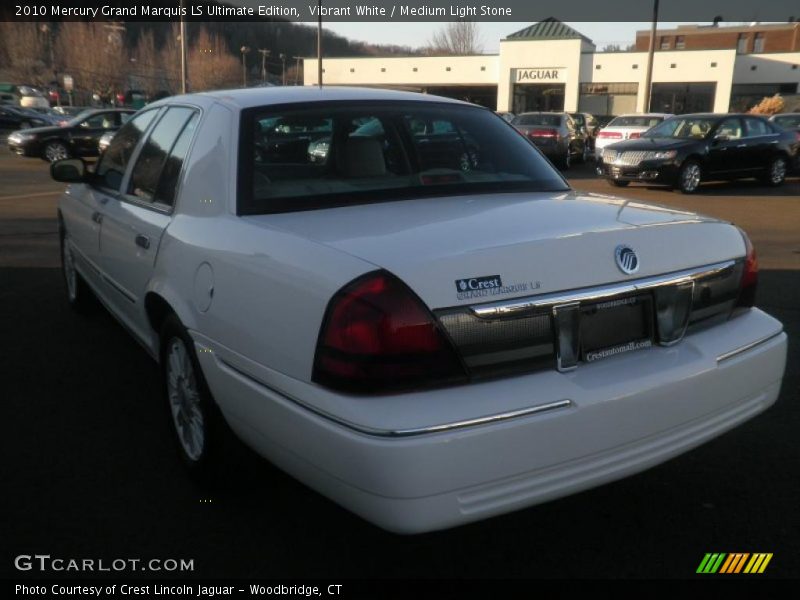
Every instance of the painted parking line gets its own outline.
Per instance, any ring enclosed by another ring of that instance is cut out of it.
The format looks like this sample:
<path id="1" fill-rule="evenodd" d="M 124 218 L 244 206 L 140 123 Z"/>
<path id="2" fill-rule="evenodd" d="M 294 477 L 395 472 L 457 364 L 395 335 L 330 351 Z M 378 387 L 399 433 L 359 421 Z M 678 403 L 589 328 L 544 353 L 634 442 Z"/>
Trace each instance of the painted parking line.
<path id="1" fill-rule="evenodd" d="M 60 195 L 63 191 L 53 191 L 51 192 L 44 192 L 27 194 L 19 195 L 14 195 L 6 196 L 0 195 L 0 201 L 5 200 L 11 200 L 28 198 L 43 197 L 55 195 Z"/>

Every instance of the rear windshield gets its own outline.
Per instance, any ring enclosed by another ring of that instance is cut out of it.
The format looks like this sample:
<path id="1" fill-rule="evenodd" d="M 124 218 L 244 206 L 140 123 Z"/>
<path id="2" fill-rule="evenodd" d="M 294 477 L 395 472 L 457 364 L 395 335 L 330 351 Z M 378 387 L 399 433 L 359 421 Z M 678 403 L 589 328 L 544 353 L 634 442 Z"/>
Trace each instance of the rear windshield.
<path id="1" fill-rule="evenodd" d="M 536 126 L 545 126 L 558 127 L 561 125 L 562 115 L 542 114 L 534 114 L 532 115 L 521 115 L 515 118 L 513 122 L 514 125 L 518 125 L 527 126 L 531 125 Z"/>
<path id="2" fill-rule="evenodd" d="M 796 115 L 792 115 L 778 116 L 774 117 L 774 122 L 785 129 L 800 128 L 800 114 Z"/>
<path id="3" fill-rule="evenodd" d="M 649 116 L 621 116 L 613 119 L 609 122 L 608 127 L 652 127 L 662 122 L 664 119 L 663 117 Z"/>
<path id="4" fill-rule="evenodd" d="M 564 180 L 530 143 L 490 111 L 476 107 L 416 102 L 336 102 L 299 107 L 249 109 L 243 112 L 240 148 L 239 214 L 253 214 L 318 209 L 344 205 L 433 196 L 522 191 L 563 191 L 569 189 Z"/>

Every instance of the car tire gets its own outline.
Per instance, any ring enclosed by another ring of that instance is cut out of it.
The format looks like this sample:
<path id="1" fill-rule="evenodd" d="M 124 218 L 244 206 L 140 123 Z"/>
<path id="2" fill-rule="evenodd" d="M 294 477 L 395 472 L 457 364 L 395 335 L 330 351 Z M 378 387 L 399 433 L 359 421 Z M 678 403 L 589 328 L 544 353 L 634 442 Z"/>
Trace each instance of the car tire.
<path id="1" fill-rule="evenodd" d="M 688 160 L 683 163 L 678 175 L 677 187 L 680 192 L 684 194 L 692 194 L 697 191 L 702 180 L 702 169 L 699 163 L 695 160 Z"/>
<path id="2" fill-rule="evenodd" d="M 178 452 L 191 477 L 199 481 L 208 481 L 214 472 L 218 457 L 217 447 L 222 436 L 224 421 L 214 401 L 200 367 L 194 348 L 194 342 L 176 315 L 172 314 L 165 319 L 160 331 L 162 381 L 167 410 Z"/>
<path id="3" fill-rule="evenodd" d="M 625 181 L 609 179 L 610 180 L 607 180 L 612 186 L 617 187 L 626 187 L 628 186 L 630 182 L 629 181 Z"/>
<path id="4" fill-rule="evenodd" d="M 761 180 L 768 186 L 775 187 L 782 185 L 785 181 L 788 169 L 788 162 L 786 158 L 782 156 L 775 156 L 770 162 Z"/>
<path id="5" fill-rule="evenodd" d="M 51 163 L 57 161 L 71 157 L 69 151 L 66 145 L 60 141 L 51 141 L 46 144 L 43 150 L 43 159 Z"/>
<path id="6" fill-rule="evenodd" d="M 75 256 L 68 233 L 62 226 L 60 236 L 60 248 L 62 268 L 66 289 L 68 304 L 75 312 L 86 315 L 94 312 L 97 307 L 97 300 L 90 288 L 75 267 Z"/>

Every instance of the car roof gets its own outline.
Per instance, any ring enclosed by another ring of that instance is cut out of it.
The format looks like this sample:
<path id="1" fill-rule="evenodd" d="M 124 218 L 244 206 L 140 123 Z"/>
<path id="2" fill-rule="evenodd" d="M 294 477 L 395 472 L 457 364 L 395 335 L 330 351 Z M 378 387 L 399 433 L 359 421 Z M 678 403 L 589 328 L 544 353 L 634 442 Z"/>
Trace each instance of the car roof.
<path id="1" fill-rule="evenodd" d="M 243 109 L 268 105 L 288 104 L 310 102 L 343 101 L 375 100 L 380 101 L 406 101 L 457 104 L 467 106 L 475 105 L 455 99 L 420 93 L 386 89 L 334 86 L 277 86 L 273 87 L 260 87 L 241 89 L 219 90 L 184 95 L 172 96 L 152 103 L 148 106 L 186 102 L 214 100 L 234 108 Z"/>
<path id="2" fill-rule="evenodd" d="M 613 117 L 616 118 L 641 117 L 662 117 L 666 118 L 668 117 L 675 116 L 671 113 L 627 113 L 619 115 Z M 610 116 L 609 114 L 604 116 Z"/>

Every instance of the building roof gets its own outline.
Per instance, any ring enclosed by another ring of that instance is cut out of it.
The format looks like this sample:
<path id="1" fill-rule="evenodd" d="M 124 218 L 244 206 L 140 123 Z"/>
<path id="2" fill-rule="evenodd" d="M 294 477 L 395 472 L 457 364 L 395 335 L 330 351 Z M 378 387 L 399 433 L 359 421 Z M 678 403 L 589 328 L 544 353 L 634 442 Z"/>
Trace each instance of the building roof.
<path id="1" fill-rule="evenodd" d="M 768 30 L 791 30 L 800 26 L 800 22 L 788 22 L 784 23 L 754 23 L 746 25 L 700 25 L 696 24 L 688 25 L 681 25 L 676 28 L 664 29 L 657 29 L 657 34 L 676 34 L 680 35 L 733 33 Z M 637 30 L 636 35 L 639 36 L 650 35 L 650 29 L 645 30 Z"/>
<path id="2" fill-rule="evenodd" d="M 549 18 L 533 24 L 506 37 L 507 40 L 534 40 L 557 39 L 582 39 L 592 44 L 591 40 L 566 24 L 554 18 Z"/>

